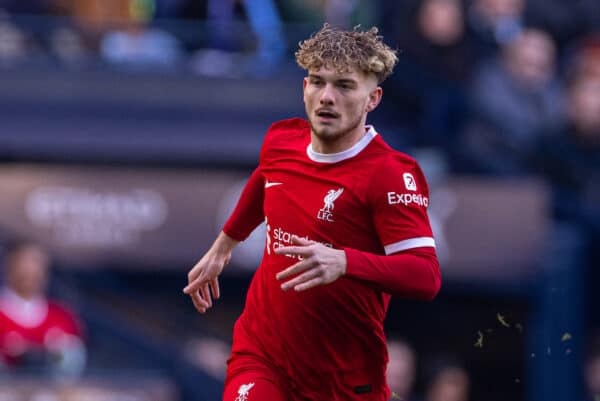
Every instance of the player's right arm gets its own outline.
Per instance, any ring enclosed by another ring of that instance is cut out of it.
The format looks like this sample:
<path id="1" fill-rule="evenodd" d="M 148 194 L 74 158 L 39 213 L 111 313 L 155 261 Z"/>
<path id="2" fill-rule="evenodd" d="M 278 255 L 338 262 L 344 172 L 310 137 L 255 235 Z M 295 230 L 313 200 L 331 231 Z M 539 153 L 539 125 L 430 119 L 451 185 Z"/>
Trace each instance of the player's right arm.
<path id="1" fill-rule="evenodd" d="M 220 293 L 218 277 L 231 258 L 232 251 L 239 242 L 230 237 L 222 231 L 221 231 L 211 247 L 188 273 L 188 285 L 184 288 L 183 292 L 191 297 L 194 305 L 198 312 L 203 313 L 212 306 L 212 298 L 217 299 L 220 297 Z"/>
<path id="2" fill-rule="evenodd" d="M 199 313 L 205 313 L 213 304 L 212 299 L 218 299 L 220 295 L 218 277 L 231 258 L 233 250 L 237 244 L 245 239 L 264 219 L 263 207 L 264 193 L 264 183 L 260 168 L 257 168 L 250 177 L 233 212 L 225 224 L 214 243 L 206 253 L 194 266 L 188 273 L 188 285 L 184 288 L 183 292 L 191 297 L 194 305 Z"/>

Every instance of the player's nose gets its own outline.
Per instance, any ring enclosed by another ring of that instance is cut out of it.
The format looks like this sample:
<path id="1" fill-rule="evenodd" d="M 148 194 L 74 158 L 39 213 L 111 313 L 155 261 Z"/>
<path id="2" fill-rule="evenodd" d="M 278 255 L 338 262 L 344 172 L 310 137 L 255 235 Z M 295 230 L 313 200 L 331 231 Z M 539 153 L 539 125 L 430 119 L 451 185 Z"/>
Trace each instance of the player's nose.
<path id="1" fill-rule="evenodd" d="M 320 95 L 320 104 L 333 104 L 334 102 L 334 93 L 332 85 L 328 84 L 326 84 L 323 88 Z"/>

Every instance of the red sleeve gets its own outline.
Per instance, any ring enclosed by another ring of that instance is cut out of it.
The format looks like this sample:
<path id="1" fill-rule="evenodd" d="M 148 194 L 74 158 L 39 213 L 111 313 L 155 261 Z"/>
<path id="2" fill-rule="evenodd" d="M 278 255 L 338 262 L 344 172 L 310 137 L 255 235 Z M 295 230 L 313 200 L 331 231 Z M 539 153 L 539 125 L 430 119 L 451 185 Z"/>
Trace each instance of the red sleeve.
<path id="1" fill-rule="evenodd" d="M 441 278 L 438 260 L 433 247 L 417 248 L 391 255 L 378 255 L 349 248 L 344 249 L 347 259 L 347 267 L 346 274 L 350 277 L 370 282 L 383 291 L 398 297 L 429 301 L 435 298 L 441 287 Z"/>
<path id="2" fill-rule="evenodd" d="M 383 291 L 400 297 L 424 300 L 432 300 L 439 291 L 441 284 L 439 265 L 435 251 L 435 244 L 427 213 L 429 202 L 429 191 L 424 175 L 416 162 L 404 155 L 397 154 L 392 156 L 381 165 L 380 174 L 376 174 L 369 190 L 374 225 L 386 255 L 379 255 L 363 252 L 353 249 L 345 249 L 347 260 L 347 276 L 371 282 Z"/>
<path id="3" fill-rule="evenodd" d="M 413 160 L 406 157 L 402 158 L 398 156 L 389 158 L 386 162 L 382 163 L 380 173 L 375 175 L 369 190 L 373 221 L 379 238 L 387 255 L 410 249 L 424 247 L 436 247 L 427 213 L 429 202 L 429 189 L 425 178 L 418 164 Z"/>
<path id="4" fill-rule="evenodd" d="M 230 237 L 238 241 L 244 241 L 251 233 L 264 219 L 263 200 L 264 202 L 264 180 L 259 166 L 252 174 L 246 184 L 238 201 L 234 210 L 225 224 L 222 230 Z"/>

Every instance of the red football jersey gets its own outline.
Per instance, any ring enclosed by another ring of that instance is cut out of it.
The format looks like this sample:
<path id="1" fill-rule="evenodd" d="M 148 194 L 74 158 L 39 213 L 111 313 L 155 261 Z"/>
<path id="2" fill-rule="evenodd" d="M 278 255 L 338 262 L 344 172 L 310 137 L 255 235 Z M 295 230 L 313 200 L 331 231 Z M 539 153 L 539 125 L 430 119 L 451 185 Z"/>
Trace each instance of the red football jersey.
<path id="1" fill-rule="evenodd" d="M 336 388 L 326 399 L 345 399 L 343 388 L 353 389 L 365 385 L 376 395 L 381 399 L 387 392 L 384 378 L 387 355 L 383 324 L 391 293 L 414 298 L 432 298 L 439 288 L 439 272 L 434 250 L 434 240 L 426 212 L 429 200 L 428 188 L 420 168 L 413 159 L 389 147 L 371 126 L 367 127 L 365 136 L 350 149 L 336 154 L 319 154 L 312 150 L 309 123 L 301 118 L 274 123 L 267 133 L 261 152 L 259 166 L 251 178 L 237 207 L 245 213 L 234 213 L 222 230 L 233 238 L 243 240 L 262 219 L 266 220 L 267 234 L 264 256 L 248 290 L 245 308 L 234 329 L 233 353 L 255 353 L 268 360 L 288 375 L 297 386 L 294 391 L 311 398 L 322 397 L 326 388 Z M 276 274 L 298 261 L 296 256 L 274 254 L 278 247 L 291 245 L 293 235 L 320 242 L 331 247 L 345 250 L 348 262 L 346 275 L 331 284 L 300 292 L 282 290 Z M 407 252 L 417 249 L 434 260 L 431 270 L 413 268 L 408 255 L 402 265 L 388 266 L 380 256 Z"/>
<path id="2" fill-rule="evenodd" d="M 74 336 L 80 338 L 82 334 L 81 327 L 74 314 L 65 307 L 54 302 L 43 299 L 37 299 L 30 301 L 23 300 L 11 291 L 5 290 L 0 293 L 0 357 L 6 365 L 18 365 L 22 356 L 29 352 L 45 352 L 51 346 L 51 342 L 55 340 L 63 334 Z"/>

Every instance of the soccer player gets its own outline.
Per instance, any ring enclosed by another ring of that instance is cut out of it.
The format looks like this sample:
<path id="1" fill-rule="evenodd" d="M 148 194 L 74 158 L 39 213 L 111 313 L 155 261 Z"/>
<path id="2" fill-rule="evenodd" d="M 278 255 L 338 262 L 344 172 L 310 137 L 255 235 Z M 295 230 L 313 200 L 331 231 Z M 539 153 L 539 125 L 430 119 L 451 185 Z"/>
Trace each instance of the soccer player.
<path id="1" fill-rule="evenodd" d="M 83 329 L 79 319 L 71 309 L 47 297 L 46 287 L 49 276 L 49 259 L 47 253 L 38 245 L 29 241 L 16 241 L 7 248 L 4 267 L 5 283 L 0 289 L 0 366 L 12 370 L 46 371 L 62 376 L 76 376 L 82 373 L 86 363 L 86 352 L 83 336 Z"/>
<path id="2" fill-rule="evenodd" d="M 184 289 L 200 313 L 205 313 L 219 296 L 218 278 L 237 243 L 245 239 L 262 220 L 266 221 L 267 235 L 263 259 L 250 284 L 244 311 L 235 326 L 223 397 L 223 401 L 386 400 L 390 395 L 385 379 L 387 356 L 383 322 L 391 295 L 420 300 L 431 300 L 437 295 L 441 282 L 434 241 L 426 212 L 429 200 L 428 188 L 421 169 L 411 157 L 391 149 L 366 121 L 367 114 L 378 106 L 382 97 L 381 82 L 390 75 L 397 59 L 394 51 L 384 44 L 376 29 L 344 31 L 326 26 L 302 43 L 296 54 L 297 63 L 308 72 L 302 84 L 307 120 L 295 118 L 274 123 L 268 130 L 261 150 L 258 167 L 249 178 L 236 207 L 212 246 L 188 274 L 189 283 Z"/>

